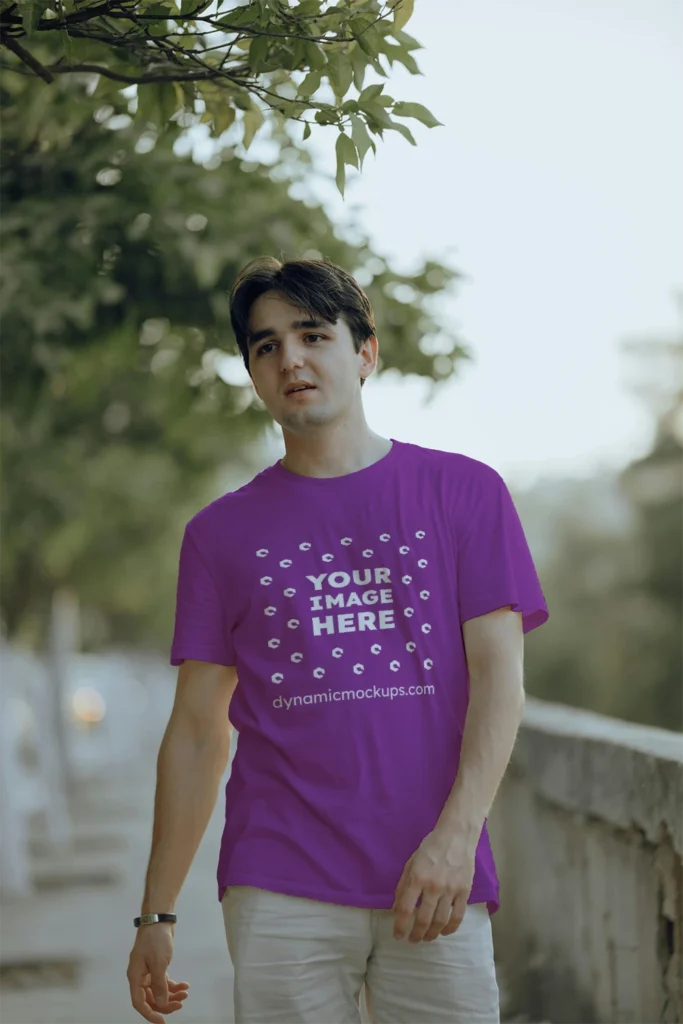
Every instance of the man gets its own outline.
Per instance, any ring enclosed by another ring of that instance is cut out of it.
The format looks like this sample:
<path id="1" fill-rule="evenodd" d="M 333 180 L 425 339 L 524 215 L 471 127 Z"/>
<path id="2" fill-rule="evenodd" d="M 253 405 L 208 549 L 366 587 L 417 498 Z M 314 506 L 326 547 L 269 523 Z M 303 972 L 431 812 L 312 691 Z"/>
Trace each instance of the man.
<path id="1" fill-rule="evenodd" d="M 153 837 L 142 914 L 170 914 L 209 819 L 229 753 L 230 719 L 240 738 L 226 790 L 226 820 L 217 872 L 234 979 L 237 1024 L 350 1024 L 358 1021 L 361 989 L 374 1024 L 430 1022 L 493 1024 L 499 1017 L 490 917 L 498 908 L 498 884 L 485 821 L 512 750 L 524 703 L 522 634 L 547 621 L 547 609 L 520 522 L 505 483 L 495 470 L 478 460 L 383 438 L 367 427 L 360 388 L 377 365 L 378 346 L 370 301 L 349 273 L 326 261 L 260 259 L 246 266 L 231 295 L 231 321 L 256 392 L 283 431 L 286 455 L 245 486 L 212 502 L 188 522 L 181 547 L 172 664 L 179 667 L 176 700 L 159 754 Z M 175 921 L 141 921 L 127 971 L 134 1007 L 153 1024 L 183 1005 L 189 986 L 168 980 Z"/>

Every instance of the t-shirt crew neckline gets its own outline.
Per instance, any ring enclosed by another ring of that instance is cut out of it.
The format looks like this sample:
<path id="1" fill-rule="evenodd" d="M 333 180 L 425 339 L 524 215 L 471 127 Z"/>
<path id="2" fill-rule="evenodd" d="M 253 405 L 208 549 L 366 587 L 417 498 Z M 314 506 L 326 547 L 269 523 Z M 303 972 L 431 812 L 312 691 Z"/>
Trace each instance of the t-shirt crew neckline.
<path id="1" fill-rule="evenodd" d="M 271 470 L 279 479 L 299 487 L 306 486 L 317 488 L 328 488 L 338 486 L 347 486 L 373 476 L 378 475 L 389 469 L 397 457 L 399 444 L 394 438 L 390 438 L 392 446 L 386 454 L 370 465 L 350 473 L 332 477 L 315 477 L 293 473 L 284 467 L 279 460 L 271 466 Z"/>

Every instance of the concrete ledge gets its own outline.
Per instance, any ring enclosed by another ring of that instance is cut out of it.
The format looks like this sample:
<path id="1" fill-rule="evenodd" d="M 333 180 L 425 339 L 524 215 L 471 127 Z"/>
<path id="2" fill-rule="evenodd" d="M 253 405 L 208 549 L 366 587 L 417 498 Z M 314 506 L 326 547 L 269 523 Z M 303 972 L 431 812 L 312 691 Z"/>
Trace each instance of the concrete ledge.
<path id="1" fill-rule="evenodd" d="M 657 843 L 668 833 L 678 856 L 683 854 L 683 734 L 621 721 L 588 711 L 528 698 L 523 721 L 512 762 L 515 768 L 531 780 L 537 794 L 568 810 L 590 815 L 621 829 L 639 828 L 650 842 Z"/>
<path id="2" fill-rule="evenodd" d="M 624 722 L 582 710 L 529 698 L 513 757 L 488 820 L 501 884 L 501 910 L 493 918 L 497 960 L 505 990 L 511 994 L 507 1012 L 523 1011 L 555 1023 L 649 1024 L 683 1022 L 683 735 Z"/>

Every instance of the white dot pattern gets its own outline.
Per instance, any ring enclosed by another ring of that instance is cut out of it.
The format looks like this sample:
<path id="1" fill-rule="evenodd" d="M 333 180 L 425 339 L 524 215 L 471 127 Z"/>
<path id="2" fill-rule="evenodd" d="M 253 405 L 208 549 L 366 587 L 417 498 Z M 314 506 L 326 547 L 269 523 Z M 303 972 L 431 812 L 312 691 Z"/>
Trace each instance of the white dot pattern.
<path id="1" fill-rule="evenodd" d="M 314 678 L 320 680 L 325 676 L 326 670 L 321 664 L 311 671 Z M 277 650 L 283 641 L 277 637 L 271 637 L 266 643 L 271 650 Z M 304 661 L 303 652 L 293 652 L 290 656 L 291 663 L 297 665 Z M 429 672 L 434 666 L 433 658 L 422 657 L 422 667 Z M 299 619 L 291 618 L 285 623 L 290 630 L 297 630 L 301 624 Z M 382 652 L 382 645 L 374 642 L 369 648 L 370 653 L 378 657 Z M 363 663 L 357 661 L 352 668 L 353 674 L 360 675 L 364 673 L 365 667 Z M 329 551 L 319 556 L 324 563 L 329 563 L 335 560 L 334 552 Z M 292 599 L 298 593 L 294 587 L 288 587 L 282 591 L 284 597 Z M 417 643 L 411 640 L 405 643 L 405 650 L 411 654 L 417 652 Z M 282 558 L 278 565 L 283 569 L 289 569 L 293 564 L 292 558 Z M 343 647 L 334 647 L 331 652 L 332 658 L 341 659 L 344 653 Z M 276 684 L 282 683 L 284 679 L 282 671 L 271 674 L 271 681 Z M 389 662 L 389 669 L 393 672 L 398 672 L 401 667 L 400 660 L 394 659 Z M 411 551 L 409 544 L 403 544 L 398 547 L 398 552 L 403 556 L 409 555 Z M 402 585 L 409 586 L 413 582 L 413 578 L 408 572 L 401 576 Z M 312 542 L 304 541 L 297 546 L 302 553 L 311 550 Z M 269 587 L 273 582 L 273 577 L 267 575 L 260 578 L 260 585 Z M 379 541 L 384 544 L 391 542 L 391 533 L 385 532 L 379 535 Z M 423 623 L 420 627 L 421 634 L 427 635 L 432 631 L 431 623 Z M 361 553 L 363 558 L 373 558 L 375 551 L 371 548 L 364 548 Z M 261 548 L 256 551 L 257 558 L 266 558 L 270 553 L 268 548 Z M 403 609 L 404 616 L 409 619 L 415 615 L 415 609 L 409 606 Z M 270 617 L 274 616 L 278 609 L 271 605 L 264 609 L 264 614 Z M 352 537 L 342 537 L 339 543 L 344 547 L 349 547 L 353 542 Z M 430 590 L 422 589 L 419 593 L 420 600 L 427 601 L 430 597 Z M 428 566 L 427 558 L 421 558 L 417 560 L 417 568 L 424 569 Z M 423 540 L 426 535 L 425 530 L 418 530 L 413 534 L 417 540 Z"/>

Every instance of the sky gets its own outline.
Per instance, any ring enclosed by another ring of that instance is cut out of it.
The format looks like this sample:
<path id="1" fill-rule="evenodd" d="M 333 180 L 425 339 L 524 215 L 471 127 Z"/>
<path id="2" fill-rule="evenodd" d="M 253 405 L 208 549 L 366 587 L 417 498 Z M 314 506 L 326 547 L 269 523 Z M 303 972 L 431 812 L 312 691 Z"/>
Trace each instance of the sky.
<path id="1" fill-rule="evenodd" d="M 396 132 L 386 132 L 359 174 L 349 168 L 345 202 L 333 186 L 335 128 L 312 131 L 318 167 L 330 176 L 313 187 L 337 223 L 356 222 L 367 232 L 375 250 L 398 272 L 412 272 L 428 257 L 447 262 L 466 276 L 454 299 L 444 302 L 439 310 L 473 352 L 474 359 L 425 407 L 426 385 L 417 379 L 376 378 L 363 390 L 369 425 L 381 434 L 435 448 L 462 452 L 491 464 L 517 487 L 532 486 L 540 477 L 584 477 L 621 466 L 647 451 L 652 438 L 651 415 L 625 387 L 626 372 L 618 344 L 627 337 L 673 337 L 681 328 L 676 295 L 683 289 L 683 139 L 679 123 L 683 86 L 683 6 L 675 0 L 418 0 L 407 29 L 425 48 L 414 53 L 423 75 L 413 77 L 396 64 L 385 87 L 391 97 L 424 103 L 445 126 L 429 129 L 407 120 L 419 145 L 412 147 Z M 380 79 L 372 72 L 364 84 Z"/>

